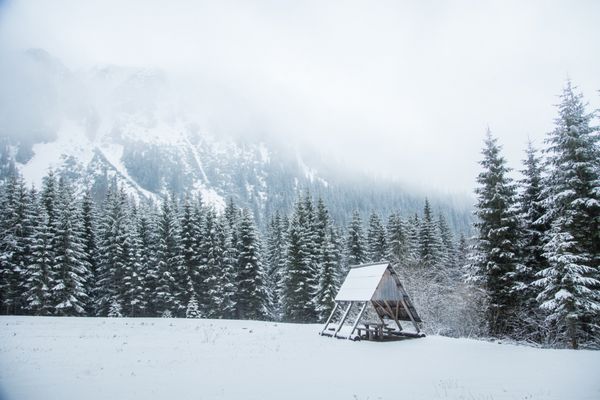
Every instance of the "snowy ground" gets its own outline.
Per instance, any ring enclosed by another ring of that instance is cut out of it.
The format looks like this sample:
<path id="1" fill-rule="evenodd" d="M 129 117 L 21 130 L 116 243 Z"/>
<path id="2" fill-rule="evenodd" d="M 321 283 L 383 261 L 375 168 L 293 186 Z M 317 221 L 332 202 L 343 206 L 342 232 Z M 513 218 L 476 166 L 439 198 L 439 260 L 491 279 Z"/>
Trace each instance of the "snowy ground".
<path id="1" fill-rule="evenodd" d="M 471 400 L 526 399 L 600 399 L 600 352 L 538 349 L 470 340 L 432 337 L 390 343 L 356 342 L 319 337 L 317 325 L 278 324 L 261 322 L 170 319 L 131 319 L 0 317 L 0 400 L 176 399 L 346 399 L 350 400 L 403 399 L 467 399 Z"/>

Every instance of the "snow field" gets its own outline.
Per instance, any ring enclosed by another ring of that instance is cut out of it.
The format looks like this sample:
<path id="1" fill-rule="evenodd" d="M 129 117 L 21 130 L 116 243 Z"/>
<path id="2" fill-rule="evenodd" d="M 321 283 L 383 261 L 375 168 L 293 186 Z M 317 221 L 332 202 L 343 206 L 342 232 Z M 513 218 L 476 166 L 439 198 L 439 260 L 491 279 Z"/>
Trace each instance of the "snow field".
<path id="1" fill-rule="evenodd" d="M 431 337 L 383 343 L 340 340 L 318 336 L 319 326 L 250 321 L 185 319 L 14 317 L 0 317 L 0 398 L 6 400 L 185 399 L 371 399 L 468 399 L 473 400 L 526 399 L 600 399 L 600 353 L 591 351 L 550 350 L 472 340 Z"/>

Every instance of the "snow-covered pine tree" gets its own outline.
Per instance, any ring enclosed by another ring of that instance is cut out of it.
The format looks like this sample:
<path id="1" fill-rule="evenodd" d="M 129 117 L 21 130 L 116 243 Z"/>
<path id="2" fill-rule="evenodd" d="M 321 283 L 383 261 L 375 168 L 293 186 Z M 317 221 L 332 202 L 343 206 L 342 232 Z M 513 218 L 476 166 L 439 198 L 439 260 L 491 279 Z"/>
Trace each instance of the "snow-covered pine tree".
<path id="1" fill-rule="evenodd" d="M 442 245 L 442 264 L 447 271 L 454 270 L 456 269 L 456 263 L 457 251 L 456 246 L 454 240 L 454 236 L 450 228 L 444 215 L 440 212 L 438 216 L 437 224 Z"/>
<path id="2" fill-rule="evenodd" d="M 89 276 L 86 277 L 86 291 L 90 298 L 87 305 L 86 314 L 91 315 L 94 313 L 96 301 L 95 297 L 98 263 L 98 245 L 96 236 L 98 219 L 95 205 L 93 201 L 91 191 L 87 190 L 83 196 L 81 207 L 82 229 L 84 250 L 89 266 Z"/>
<path id="3" fill-rule="evenodd" d="M 285 235 L 283 230 L 281 217 L 279 211 L 276 211 L 267 228 L 266 256 L 267 286 L 269 294 L 270 303 L 269 307 L 270 313 L 275 320 L 280 320 L 282 316 L 282 306 L 281 297 L 284 281 L 283 281 L 285 270 Z"/>
<path id="4" fill-rule="evenodd" d="M 55 220 L 57 215 L 58 211 L 56 204 L 58 201 L 58 183 L 54 171 L 50 169 L 43 179 L 41 195 L 41 199 L 47 215 L 48 217 L 48 225 L 53 229 Z"/>
<path id="5" fill-rule="evenodd" d="M 28 264 L 23 276 L 24 296 L 24 307 L 34 315 L 42 316 L 51 315 L 53 311 L 52 293 L 50 289 L 53 285 L 52 269 L 54 264 L 53 240 L 47 222 L 47 216 L 45 210 L 41 205 L 37 195 L 33 189 L 30 195 L 31 209 L 30 218 L 33 228 L 29 240 L 30 253 L 28 257 Z"/>
<path id="6" fill-rule="evenodd" d="M 394 265 L 400 267 L 404 267 L 408 265 L 408 260 L 410 256 L 409 251 L 409 241 L 408 239 L 405 225 L 401 217 L 397 213 L 393 213 L 389 216 L 386 229 L 387 237 L 387 243 L 386 258 Z"/>
<path id="7" fill-rule="evenodd" d="M 85 252 L 85 246 L 83 240 L 83 229 L 80 208 L 73 194 L 73 190 L 65 179 L 59 180 L 58 214 L 55 223 L 56 231 L 54 255 L 52 296 L 56 315 L 79 316 L 85 315 L 87 304 L 89 300 L 86 284 L 86 278 L 90 275 L 88 258 Z"/>
<path id="8" fill-rule="evenodd" d="M 201 315 L 198 308 L 198 304 L 195 293 L 192 293 L 190 298 L 187 304 L 186 314 L 186 318 L 199 318 L 202 316 Z"/>
<path id="9" fill-rule="evenodd" d="M 110 302 L 110 306 L 109 307 L 107 316 L 111 318 L 119 318 L 123 316 L 122 313 L 122 308 L 118 300 L 113 298 Z"/>
<path id="10" fill-rule="evenodd" d="M 145 305 L 144 316 L 155 316 L 159 313 L 155 307 L 155 296 L 158 280 L 156 253 L 157 244 L 156 211 L 152 206 L 141 204 L 134 216 L 134 223 L 140 245 L 139 251 L 140 255 L 140 263 L 142 267 L 142 278 L 144 282 L 144 303 Z"/>
<path id="11" fill-rule="evenodd" d="M 378 214 L 374 212 L 372 212 L 369 219 L 367 235 L 367 257 L 369 262 L 378 262 L 384 260 L 386 257 L 386 250 L 387 246 L 385 229 L 381 220 Z"/>
<path id="12" fill-rule="evenodd" d="M 311 195 L 307 188 L 304 196 L 303 203 L 303 216 L 300 220 L 303 227 L 305 244 L 308 251 L 306 262 L 310 272 L 307 283 L 307 288 L 310 288 L 312 299 L 312 318 L 316 318 L 316 311 L 315 294 L 319 283 L 320 262 L 323 251 L 322 246 L 319 245 L 319 237 L 317 217 L 315 208 L 314 208 Z M 325 224 L 329 223 L 326 219 Z"/>
<path id="13" fill-rule="evenodd" d="M 428 199 L 425 199 L 425 203 L 423 213 L 423 219 L 420 226 L 419 235 L 419 243 L 420 265 L 423 267 L 431 269 L 435 269 L 440 267 L 443 261 L 443 245 L 438 225 L 434 218 Z"/>
<path id="14" fill-rule="evenodd" d="M 572 348 L 576 348 L 582 343 L 598 337 L 598 322 L 600 318 L 599 288 L 600 248 L 600 154 L 598 129 L 590 124 L 595 114 L 587 112 L 582 95 L 577 93 L 569 80 L 561 96 L 555 128 L 546 139 L 548 146 L 546 153 L 549 170 L 546 184 L 545 203 L 546 211 L 543 220 L 549 223 L 551 227 L 545 239 L 544 254 L 548 261 L 548 267 L 538 272 L 539 279 L 534 283 L 542 289 L 537 299 L 548 314 L 547 319 L 561 328 L 565 338 Z"/>
<path id="15" fill-rule="evenodd" d="M 287 252 L 286 257 L 285 278 L 283 292 L 283 312 L 285 321 L 304 322 L 313 321 L 315 317 L 314 311 L 313 300 L 314 287 L 311 286 L 312 279 L 312 272 L 308 261 L 310 254 L 306 240 L 304 227 L 301 222 L 302 218 L 303 208 L 302 204 L 298 202 L 292 219 L 290 223 L 287 235 L 288 242 L 286 248 Z"/>
<path id="16" fill-rule="evenodd" d="M 518 198 L 518 215 L 520 224 L 521 242 L 520 246 L 522 262 L 516 270 L 514 294 L 517 301 L 517 311 L 521 322 L 517 327 L 519 336 L 539 341 L 543 339 L 540 328 L 543 324 L 543 316 L 538 307 L 536 299 L 540 289 L 532 284 L 536 279 L 536 274 L 547 266 L 547 261 L 544 255 L 544 238 L 549 227 L 543 220 L 545 209 L 542 196 L 542 168 L 541 159 L 530 141 L 526 150 L 526 157 L 523 161 L 524 168 L 521 172 L 523 178 L 519 181 L 520 191 Z"/>
<path id="17" fill-rule="evenodd" d="M 2 198 L 2 213 L 0 244 L 0 297 L 2 301 L 3 311 L 7 314 L 20 313 L 23 303 L 23 288 L 21 283 L 28 263 L 29 232 L 27 232 L 26 221 L 28 214 L 28 194 L 23 180 L 20 175 L 12 175 L 4 186 L 4 194 Z"/>
<path id="18" fill-rule="evenodd" d="M 315 299 L 317 315 L 320 321 L 325 321 L 330 314 L 334 306 L 334 300 L 339 287 L 339 268 L 340 256 L 334 230 L 330 227 L 326 233 L 322 244 L 323 248 L 323 253 L 321 262 L 318 286 Z"/>
<path id="19" fill-rule="evenodd" d="M 354 265 L 358 265 L 367 262 L 367 255 L 364 236 L 363 233 L 362 221 L 359 213 L 356 209 L 352 214 L 352 219 L 347 229 L 346 239 L 345 258 L 346 269 Z"/>
<path id="20" fill-rule="evenodd" d="M 220 274 L 222 273 L 223 259 L 225 250 L 222 246 L 222 242 L 218 230 L 219 230 L 216 212 L 212 209 L 208 209 L 205 214 L 202 236 L 203 236 L 202 249 L 204 256 L 204 260 L 200 267 L 202 276 L 204 277 L 201 288 L 202 304 L 202 315 L 211 318 L 216 318 L 221 316 L 220 306 L 222 299 L 220 283 Z"/>
<path id="21" fill-rule="evenodd" d="M 515 186 L 508 174 L 509 170 L 504 159 L 500 153 L 501 148 L 488 129 L 486 136 L 483 151 L 483 159 L 480 163 L 484 170 L 477 177 L 478 186 L 476 190 L 477 200 L 475 214 L 477 219 L 475 225 L 478 232 L 475 244 L 475 256 L 471 280 L 480 282 L 487 295 L 486 317 L 489 333 L 495 336 L 502 336 L 510 334 L 510 327 L 513 323 L 515 302 L 512 292 L 514 285 L 514 276 L 519 264 L 518 254 L 519 236 L 519 230 L 515 207 Z"/>
<path id="22" fill-rule="evenodd" d="M 173 199 L 167 197 L 163 200 L 159 217 L 158 224 L 157 271 L 157 286 L 155 296 L 155 307 L 158 313 L 163 316 L 175 316 L 180 311 L 181 305 L 178 300 L 181 296 L 180 289 L 181 282 L 178 279 L 179 271 L 184 269 L 180 236 L 177 224 L 175 204 Z"/>
<path id="23" fill-rule="evenodd" d="M 420 259 L 420 248 L 419 244 L 420 240 L 420 232 L 421 220 L 416 212 L 412 217 L 407 220 L 406 225 L 408 243 L 409 261 L 407 264 L 416 267 L 419 265 Z"/>
<path id="24" fill-rule="evenodd" d="M 235 255 L 237 254 L 236 245 L 233 241 L 233 237 L 227 220 L 224 216 L 220 216 L 216 224 L 217 236 L 220 246 L 223 250 L 223 254 L 221 260 L 221 269 L 219 273 L 219 279 L 220 301 L 219 308 L 221 317 L 230 319 L 235 317 L 236 305 L 236 288 L 235 284 L 237 280 L 236 271 L 236 262 Z"/>
<path id="25" fill-rule="evenodd" d="M 266 300 L 267 296 L 265 285 L 265 278 L 260 256 L 260 243 L 251 212 L 247 209 L 243 208 L 238 227 L 238 260 L 237 283 L 237 316 L 241 319 L 264 319 L 267 315 Z"/>
<path id="26" fill-rule="evenodd" d="M 190 285 L 187 289 L 196 293 L 195 283 L 197 283 L 198 278 L 197 274 L 200 267 L 200 258 L 199 256 L 203 233 L 201 230 L 203 219 L 203 211 L 201 207 L 202 202 L 201 197 L 197 202 L 198 206 L 196 208 L 190 199 L 186 197 L 181 208 L 180 222 L 181 230 L 181 243 L 183 255 L 183 262 L 185 267 L 186 273 L 190 280 Z M 190 298 L 190 293 L 186 293 L 182 291 L 182 293 L 186 298 Z"/>
<path id="27" fill-rule="evenodd" d="M 141 240 L 136 229 L 135 218 L 136 211 L 129 204 L 126 211 L 126 226 L 125 239 L 123 243 L 123 253 L 125 258 L 122 285 L 123 285 L 121 303 L 125 314 L 130 317 L 142 316 L 146 308 L 145 281 L 144 282 L 145 273 L 141 253 Z"/>
<path id="28" fill-rule="evenodd" d="M 108 188 L 103 207 L 103 212 L 100 218 L 98 248 L 97 278 L 94 297 L 96 301 L 95 308 L 97 316 L 107 316 L 113 300 L 122 303 L 123 291 L 122 284 L 127 262 L 127 256 L 123 245 L 128 234 L 126 208 L 126 197 L 124 191 L 117 188 L 115 183 Z"/>

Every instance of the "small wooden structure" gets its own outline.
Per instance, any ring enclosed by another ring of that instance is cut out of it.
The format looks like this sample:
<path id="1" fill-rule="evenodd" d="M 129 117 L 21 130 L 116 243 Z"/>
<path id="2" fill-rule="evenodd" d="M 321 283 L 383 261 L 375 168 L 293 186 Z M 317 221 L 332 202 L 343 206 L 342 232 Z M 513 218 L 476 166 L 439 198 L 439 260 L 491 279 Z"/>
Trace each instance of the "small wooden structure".
<path id="1" fill-rule="evenodd" d="M 376 263 L 352 266 L 336 296 L 334 308 L 319 335 L 356 340 L 362 339 L 377 340 L 384 340 L 400 336 L 423 337 L 420 331 L 419 325 L 422 321 L 403 287 L 397 274 L 389 262 Z M 400 321 L 410 321 L 415 329 L 414 333 L 403 330 Z M 336 314 L 341 314 L 338 320 Z M 369 313 L 373 320 L 369 320 Z M 346 332 L 341 331 L 345 327 Z"/>

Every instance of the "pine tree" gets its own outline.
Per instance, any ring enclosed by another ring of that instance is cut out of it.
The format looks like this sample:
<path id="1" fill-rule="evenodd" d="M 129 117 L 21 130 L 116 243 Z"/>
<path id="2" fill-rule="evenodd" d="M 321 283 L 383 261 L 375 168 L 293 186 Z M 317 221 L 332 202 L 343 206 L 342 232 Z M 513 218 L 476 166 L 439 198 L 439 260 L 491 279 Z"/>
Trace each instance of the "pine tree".
<path id="1" fill-rule="evenodd" d="M 431 269 L 438 268 L 443 260 L 443 246 L 442 241 L 437 223 L 434 219 L 429 201 L 426 198 L 423 213 L 423 219 L 420 226 L 419 235 L 419 246 L 420 262 L 421 266 Z"/>
<path id="2" fill-rule="evenodd" d="M 370 262 L 378 262 L 384 260 L 386 257 L 386 250 L 387 246 L 385 230 L 380 218 L 377 214 L 373 212 L 370 217 L 369 220 L 367 236 L 367 257 Z"/>
<path id="3" fill-rule="evenodd" d="M 451 269 L 455 268 L 456 264 L 456 257 L 457 257 L 455 244 L 454 241 L 454 236 L 443 214 L 439 213 L 438 218 L 437 224 L 439 231 L 439 236 L 441 240 L 442 248 L 441 252 L 442 252 L 441 262 L 445 269 L 449 271 Z"/>
<path id="4" fill-rule="evenodd" d="M 34 228 L 30 236 L 30 254 L 28 258 L 28 264 L 23 276 L 24 296 L 24 307 L 29 311 L 35 315 L 42 316 L 51 315 L 53 311 L 52 293 L 50 289 L 53 285 L 53 267 L 54 263 L 53 240 L 47 222 L 47 216 L 44 209 L 40 204 L 36 194 L 33 190 L 30 196 L 32 207 L 31 217 Z"/>
<path id="5" fill-rule="evenodd" d="M 220 245 L 223 250 L 221 269 L 219 275 L 220 305 L 219 303 L 220 316 L 223 318 L 234 318 L 237 306 L 236 299 L 236 288 L 235 284 L 237 280 L 236 269 L 236 244 L 233 240 L 233 236 L 226 217 L 221 216 L 217 222 L 217 235 Z"/>
<path id="6" fill-rule="evenodd" d="M 135 221 L 134 221 L 136 232 L 139 242 L 139 246 L 140 262 L 142 269 L 141 273 L 144 284 L 144 293 L 143 298 L 145 307 L 144 316 L 154 316 L 158 315 L 158 311 L 155 306 L 155 295 L 158 282 L 158 277 L 156 253 L 157 243 L 156 237 L 157 227 L 155 218 L 156 210 L 149 206 L 142 206 L 134 215 Z"/>
<path id="7" fill-rule="evenodd" d="M 2 199 L 2 215 L 0 243 L 0 295 L 6 314 L 22 312 L 24 291 L 21 282 L 25 275 L 28 262 L 31 228 L 28 224 L 29 210 L 29 197 L 23 180 L 20 175 L 11 176 L 5 186 L 5 194 Z"/>
<path id="8" fill-rule="evenodd" d="M 180 283 L 177 278 L 180 270 L 184 269 L 180 237 L 176 217 L 175 205 L 172 199 L 166 198 L 162 203 L 158 224 L 157 273 L 157 283 L 155 305 L 156 311 L 162 315 L 174 316 L 179 312 L 181 305 L 179 302 L 180 292 Z"/>
<path id="9" fill-rule="evenodd" d="M 238 240 L 238 257 L 237 286 L 238 290 L 236 299 L 237 303 L 237 316 L 241 319 L 261 319 L 265 318 L 267 314 L 266 303 L 266 294 L 264 273 L 260 257 L 260 244 L 252 216 L 249 210 L 243 209 L 239 223 Z"/>
<path id="10" fill-rule="evenodd" d="M 318 287 L 315 300 L 316 304 L 316 310 L 320 321 L 324 321 L 330 314 L 334 306 L 334 300 L 338 290 L 339 285 L 338 278 L 338 269 L 340 257 L 336 241 L 335 232 L 330 228 L 326 234 L 324 239 L 323 246 L 324 250 L 321 265 L 319 277 Z"/>
<path id="11" fill-rule="evenodd" d="M 307 261 L 310 255 L 304 236 L 304 230 L 301 224 L 301 206 L 297 206 L 287 234 L 288 239 L 286 259 L 286 272 L 284 284 L 283 295 L 284 319 L 288 321 L 301 322 L 313 321 L 314 317 L 314 308 L 312 304 L 312 295 L 314 288 L 310 286 L 312 273 L 310 265 Z"/>
<path id="12" fill-rule="evenodd" d="M 85 315 L 85 310 L 89 299 L 86 286 L 86 278 L 90 275 L 88 258 L 85 253 L 85 247 L 83 241 L 83 228 L 80 210 L 68 183 L 61 179 L 59 186 L 58 210 L 60 210 L 55 221 L 56 229 L 56 240 L 54 249 L 55 255 L 53 269 L 54 280 L 51 290 L 55 311 L 58 315 L 73 316 Z"/>
<path id="13" fill-rule="evenodd" d="M 537 279 L 536 275 L 547 266 L 547 261 L 544 255 L 544 240 L 549 224 L 542 222 L 545 211 L 542 194 L 543 183 L 541 162 L 536 150 L 530 141 L 526 151 L 526 157 L 523 161 L 525 169 L 521 171 L 523 178 L 519 182 L 521 188 L 518 198 L 518 214 L 520 225 L 521 241 L 520 245 L 522 261 L 516 271 L 514 293 L 517 303 L 519 318 L 522 321 L 519 336 L 528 337 L 534 340 L 541 340 L 540 327 L 543 321 L 536 299 L 539 289 L 532 283 Z"/>
<path id="14" fill-rule="evenodd" d="M 544 254 L 550 264 L 536 275 L 540 278 L 534 283 L 542 289 L 538 299 L 542 309 L 548 312 L 548 321 L 562 327 L 571 346 L 576 349 L 581 342 L 593 337 L 600 314 L 600 300 L 598 295 L 600 259 L 600 155 L 598 130 L 590 125 L 594 114 L 586 112 L 582 95 L 574 92 L 571 82 L 567 82 L 558 107 L 559 115 L 555 122 L 557 127 L 547 137 L 547 158 L 549 169 L 545 197 L 546 212 L 543 219 L 551 227 L 545 239 Z"/>
<path id="15" fill-rule="evenodd" d="M 111 299 L 110 304 L 107 316 L 111 318 L 119 318 L 123 316 L 122 313 L 122 308 L 117 299 Z"/>
<path id="16" fill-rule="evenodd" d="M 123 254 L 125 258 L 123 274 L 121 304 L 125 307 L 126 315 L 131 317 L 143 315 L 146 308 L 145 283 L 144 279 L 145 275 L 144 267 L 142 263 L 141 248 L 141 241 L 136 228 L 134 211 L 127 206 L 125 239 L 123 243 Z"/>
<path id="17" fill-rule="evenodd" d="M 126 197 L 123 190 L 118 190 L 114 185 L 108 189 L 104 205 L 104 212 L 100 219 L 98 252 L 97 277 L 94 293 L 96 316 L 107 316 L 112 303 L 116 301 L 121 304 L 124 296 L 122 284 L 128 260 L 124 244 L 128 235 L 126 208 Z"/>
<path id="18" fill-rule="evenodd" d="M 395 213 L 391 213 L 388 219 L 387 228 L 387 246 L 386 257 L 392 264 L 403 267 L 407 265 L 409 260 L 410 255 L 408 233 L 404 223 L 399 215 Z"/>
<path id="19" fill-rule="evenodd" d="M 201 230 L 203 221 L 203 212 L 201 208 L 202 199 L 198 201 L 199 204 L 196 209 L 187 197 L 183 204 L 180 217 L 181 235 L 181 243 L 183 255 L 183 261 L 185 268 L 185 274 L 190 280 L 190 285 L 181 293 L 185 298 L 189 298 L 190 294 L 185 292 L 190 292 L 198 293 L 195 291 L 201 288 L 195 286 L 198 284 L 198 275 L 200 267 L 201 257 L 197 257 L 200 253 L 203 233 Z"/>
<path id="20" fill-rule="evenodd" d="M 203 252 L 205 257 L 201 267 L 204 275 L 202 297 L 202 314 L 210 318 L 220 317 L 220 307 L 222 292 L 221 294 L 220 276 L 223 266 L 223 258 L 225 250 L 222 246 L 223 244 L 219 235 L 219 228 L 216 213 L 211 209 L 206 212 L 205 217 L 203 233 Z"/>
<path id="21" fill-rule="evenodd" d="M 484 169 L 477 177 L 478 186 L 476 190 L 477 201 L 475 214 L 477 218 L 475 225 L 478 231 L 475 246 L 476 253 L 473 268 L 475 276 L 471 278 L 481 283 L 487 294 L 486 318 L 489 330 L 492 335 L 498 336 L 510 334 L 510 326 L 513 322 L 514 310 L 515 305 L 511 290 L 514 286 L 514 276 L 519 264 L 518 255 L 518 243 L 519 231 L 515 208 L 515 190 L 514 185 L 508 174 L 509 170 L 506 166 L 506 161 L 500 154 L 501 148 L 488 130 L 483 151 L 483 159 L 480 163 Z"/>
<path id="22" fill-rule="evenodd" d="M 200 318 L 200 313 L 198 307 L 198 303 L 195 294 L 192 293 L 192 294 L 187 304 L 186 314 L 186 318 Z"/>
<path id="23" fill-rule="evenodd" d="M 283 229 L 281 217 L 277 210 L 267 228 L 266 258 L 267 270 L 267 278 L 270 303 L 270 312 L 275 320 L 279 320 L 282 315 L 282 305 L 281 298 L 283 287 L 285 268 L 285 237 Z"/>
<path id="24" fill-rule="evenodd" d="M 354 211 L 352 218 L 347 230 L 346 243 L 346 267 L 362 264 L 367 262 L 367 256 L 364 241 L 362 222 L 358 211 Z"/>
<path id="25" fill-rule="evenodd" d="M 84 193 L 81 208 L 81 213 L 83 232 L 84 253 L 89 266 L 89 276 L 86 277 L 86 291 L 90 297 L 86 313 L 92 315 L 94 310 L 96 302 L 95 295 L 95 290 L 97 285 L 98 253 L 98 246 L 96 234 L 97 230 L 97 216 L 95 207 L 90 189 Z"/>

